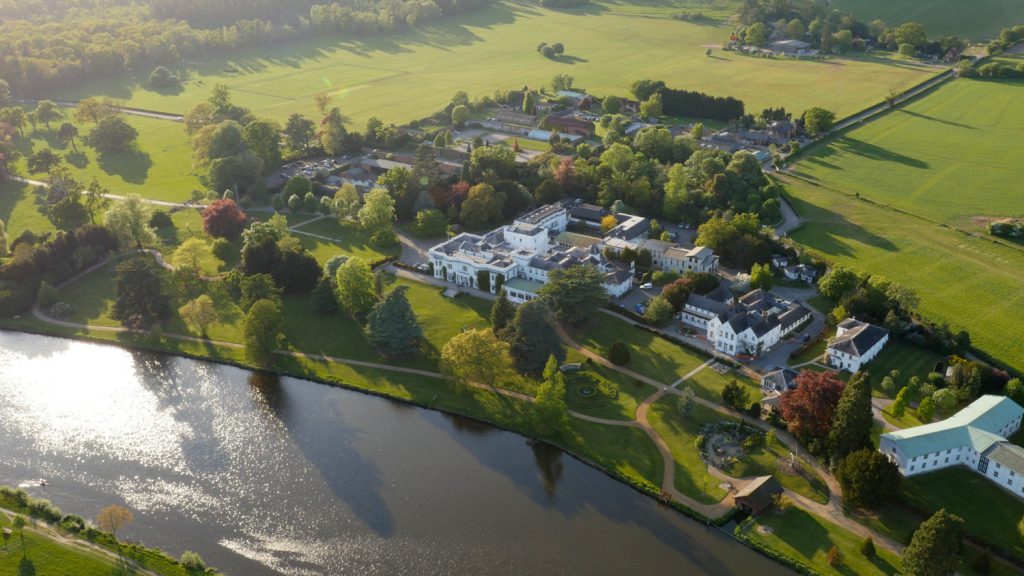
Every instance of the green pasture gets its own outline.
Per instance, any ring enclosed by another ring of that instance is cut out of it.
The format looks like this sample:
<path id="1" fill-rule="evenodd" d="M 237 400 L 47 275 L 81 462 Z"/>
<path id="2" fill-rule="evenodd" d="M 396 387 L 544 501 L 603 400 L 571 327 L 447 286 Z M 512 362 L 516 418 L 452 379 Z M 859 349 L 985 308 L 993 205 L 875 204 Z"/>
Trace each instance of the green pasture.
<path id="1" fill-rule="evenodd" d="M 1 181 L 0 186 L 0 219 L 5 223 L 9 243 L 27 229 L 35 233 L 53 232 L 55 228 L 48 218 L 44 207 L 45 195 L 37 193 L 35 187 L 15 181 Z"/>
<path id="2" fill-rule="evenodd" d="M 134 151 L 123 153 L 102 155 L 76 139 L 77 150 L 57 138 L 57 129 L 61 122 L 51 123 L 51 131 L 40 123 L 34 132 L 27 126 L 25 132 L 26 138 L 15 139 L 15 150 L 23 156 L 16 165 L 17 173 L 30 178 L 45 180 L 45 174 L 33 174 L 27 170 L 25 159 L 33 153 L 47 147 L 52 148 L 84 183 L 88 183 L 94 177 L 114 194 L 123 195 L 133 193 L 149 199 L 179 202 L 188 200 L 195 189 L 205 190 L 191 169 L 191 149 L 188 138 L 181 123 L 138 116 L 125 115 L 124 119 L 140 133 Z M 93 129 L 92 123 L 77 125 L 82 138 Z M 66 115 L 71 112 L 64 108 Z"/>
<path id="3" fill-rule="evenodd" d="M 683 418 L 677 409 L 677 396 L 666 396 L 652 405 L 648 414 L 650 424 L 669 446 L 676 464 L 675 479 L 675 487 L 682 493 L 705 504 L 715 504 L 727 495 L 727 491 L 721 486 L 722 481 L 709 473 L 706 464 L 701 458 L 695 442 L 703 424 L 724 419 L 721 415 L 711 409 L 699 404 L 694 405 L 692 414 L 687 418 Z"/>
<path id="4" fill-rule="evenodd" d="M 960 79 L 939 88 L 936 92 L 889 113 L 883 117 L 847 133 L 816 150 L 794 168 L 800 176 L 835 189 L 961 228 L 982 231 L 989 221 L 996 218 L 1024 215 L 1024 147 L 1016 145 L 1024 128 L 1024 108 L 1020 104 L 1024 94 L 1024 82 Z"/>
<path id="5" fill-rule="evenodd" d="M 208 96 L 214 84 L 227 83 L 237 104 L 250 108 L 256 115 L 282 120 L 294 112 L 318 116 L 311 96 L 326 90 L 358 129 L 371 115 L 396 124 L 422 118 L 442 108 L 457 90 L 478 98 L 496 91 L 546 85 L 556 73 L 574 75 L 577 85 L 597 94 L 626 94 L 630 82 L 642 78 L 664 79 L 670 86 L 741 98 L 752 112 L 767 106 L 782 106 L 797 112 L 812 106 L 825 106 L 843 117 L 882 100 L 891 88 L 906 88 L 935 74 L 933 68 L 881 59 L 838 59 L 821 61 L 769 60 L 722 52 L 720 48 L 732 25 L 708 19 L 697 24 L 669 18 L 670 14 L 686 4 L 721 18 L 728 10 L 706 7 L 703 2 L 624 2 L 596 3 L 574 10 L 550 10 L 531 4 L 508 1 L 421 29 L 390 35 L 347 39 L 326 37 L 199 58 L 178 70 L 189 78 L 179 89 L 153 90 L 145 87 L 148 70 L 53 92 L 51 96 L 73 99 L 99 95 L 120 99 L 133 107 L 181 113 Z M 540 42 L 565 44 L 565 54 L 547 60 L 535 50 Z M 710 57 L 704 54 L 708 46 L 715 50 Z"/>
<path id="6" fill-rule="evenodd" d="M 791 233 L 792 239 L 840 264 L 889 279 L 915 290 L 920 300 L 919 312 L 932 320 L 949 323 L 951 327 L 969 330 L 974 344 L 1000 361 L 1019 369 L 1024 368 L 1024 340 L 1006 336 L 1018 333 L 1024 318 L 1024 251 L 963 233 L 891 210 L 834 190 L 787 178 L 783 183 L 797 211 L 805 220 L 805 225 Z"/>
<path id="7" fill-rule="evenodd" d="M 1024 22 L 1024 4 L 1016 0 L 976 0 L 968 3 L 963 0 L 834 0 L 832 7 L 841 11 L 848 11 L 867 21 L 881 19 L 892 26 L 911 21 L 920 22 L 926 26 L 930 37 L 947 36 L 958 36 L 974 40 L 982 40 L 998 36 L 1000 29 Z"/>

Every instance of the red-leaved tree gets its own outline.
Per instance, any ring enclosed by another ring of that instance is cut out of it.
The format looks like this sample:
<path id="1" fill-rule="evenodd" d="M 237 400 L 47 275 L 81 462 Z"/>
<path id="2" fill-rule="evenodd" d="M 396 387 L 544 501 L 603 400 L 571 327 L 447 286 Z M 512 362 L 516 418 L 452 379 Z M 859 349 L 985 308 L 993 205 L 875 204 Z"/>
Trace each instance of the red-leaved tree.
<path id="1" fill-rule="evenodd" d="M 797 388 L 783 394 L 780 400 L 780 408 L 790 431 L 805 443 L 815 440 L 823 440 L 828 436 L 835 411 L 844 387 L 835 372 L 817 372 L 810 370 L 802 370 L 796 379 Z"/>
<path id="2" fill-rule="evenodd" d="M 204 231 L 212 237 L 231 239 L 237 238 L 243 230 L 245 225 L 246 215 L 232 199 L 223 199 L 212 202 L 203 212 Z"/>

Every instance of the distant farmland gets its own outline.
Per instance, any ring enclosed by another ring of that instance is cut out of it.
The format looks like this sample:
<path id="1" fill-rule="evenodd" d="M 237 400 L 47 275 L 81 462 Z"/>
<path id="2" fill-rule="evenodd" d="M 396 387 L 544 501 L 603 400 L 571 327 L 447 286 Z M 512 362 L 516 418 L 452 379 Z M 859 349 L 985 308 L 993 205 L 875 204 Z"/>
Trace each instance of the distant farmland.
<path id="1" fill-rule="evenodd" d="M 232 88 L 236 103 L 250 108 L 255 114 L 280 120 L 295 112 L 316 116 L 312 94 L 328 90 L 359 129 L 371 115 L 388 122 L 403 122 L 428 115 L 443 107 L 457 90 L 465 90 L 473 97 L 491 95 L 495 90 L 545 86 L 556 73 L 573 74 L 577 85 L 597 94 L 615 93 L 625 95 L 631 82 L 641 78 L 662 79 L 674 86 L 742 98 L 751 112 L 767 106 L 783 106 L 798 113 L 810 106 L 824 106 L 843 116 L 882 100 L 889 90 L 919 83 L 935 73 L 934 69 L 905 63 L 871 59 L 814 61 L 770 60 L 721 52 L 720 47 L 732 28 L 711 20 L 699 25 L 670 18 L 670 12 L 677 6 L 638 2 L 600 3 L 576 10 L 553 11 L 528 4 L 506 2 L 424 29 L 401 34 L 353 39 L 324 38 L 226 54 L 186 65 L 191 78 L 180 92 L 161 92 L 140 88 L 149 71 L 82 86 L 53 96 L 76 98 L 100 94 L 125 99 L 132 106 L 181 113 L 208 96 L 213 84 L 224 83 Z M 535 51 L 539 42 L 563 42 L 567 52 L 556 60 L 546 59 Z M 704 54 L 709 46 L 714 50 L 711 58 Z"/>
<path id="2" fill-rule="evenodd" d="M 833 0 L 833 7 L 842 11 L 849 11 L 865 20 L 882 19 L 892 26 L 909 21 L 917 21 L 927 26 L 929 37 L 948 36 L 958 36 L 974 40 L 982 40 L 995 37 L 1003 27 L 1024 23 L 1024 2 L 1015 0 Z"/>

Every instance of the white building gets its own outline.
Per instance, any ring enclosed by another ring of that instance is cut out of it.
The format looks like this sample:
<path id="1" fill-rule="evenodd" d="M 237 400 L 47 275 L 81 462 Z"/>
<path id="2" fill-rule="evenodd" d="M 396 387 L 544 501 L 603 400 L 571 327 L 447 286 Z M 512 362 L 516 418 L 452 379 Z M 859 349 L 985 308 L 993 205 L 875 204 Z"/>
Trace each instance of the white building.
<path id="1" fill-rule="evenodd" d="M 675 243 L 650 239 L 639 243 L 638 249 L 650 251 L 652 259 L 652 265 L 659 270 L 683 274 L 687 272 L 694 272 L 717 273 L 719 265 L 719 259 L 710 248 L 699 246 L 690 249 L 684 248 Z"/>
<path id="2" fill-rule="evenodd" d="M 786 302 L 763 290 L 754 290 L 736 299 L 724 297 L 722 287 L 705 296 L 691 294 L 678 317 L 685 323 L 705 330 L 707 339 L 717 351 L 734 356 L 745 355 L 758 356 L 775 346 L 779 341 L 811 318 L 811 311 L 798 302 Z"/>
<path id="3" fill-rule="evenodd" d="M 435 277 L 461 286 L 497 292 L 499 287 L 506 286 L 509 299 L 515 302 L 522 302 L 536 298 L 538 288 L 547 282 L 551 271 L 579 265 L 593 265 L 604 273 L 604 286 L 609 295 L 616 297 L 622 296 L 632 287 L 633 271 L 603 257 L 600 243 L 593 243 L 587 248 L 570 244 L 564 235 L 568 222 L 568 210 L 559 203 L 541 207 L 518 218 L 511 224 L 482 235 L 463 233 L 430 249 L 429 253 Z"/>
<path id="4" fill-rule="evenodd" d="M 867 363 L 876 357 L 888 342 L 889 338 L 888 331 L 880 327 L 851 318 L 847 318 L 838 325 L 836 337 L 829 343 L 827 350 L 828 363 L 835 368 L 852 372 L 857 372 Z"/>
<path id="5" fill-rule="evenodd" d="M 879 450 L 897 464 L 902 475 L 911 476 L 955 466 L 965 466 L 1018 496 L 1024 498 L 1024 449 L 1005 440 L 1020 428 L 1024 409 L 1005 396 L 985 395 L 946 420 L 881 435 Z"/>

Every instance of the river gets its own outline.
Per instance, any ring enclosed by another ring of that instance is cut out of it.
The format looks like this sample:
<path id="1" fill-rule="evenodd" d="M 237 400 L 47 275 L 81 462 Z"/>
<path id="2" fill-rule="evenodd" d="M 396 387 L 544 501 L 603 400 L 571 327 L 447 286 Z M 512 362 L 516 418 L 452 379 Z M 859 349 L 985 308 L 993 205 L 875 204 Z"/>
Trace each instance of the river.
<path id="1" fill-rule="evenodd" d="M 118 503 L 134 510 L 135 520 L 122 535 L 177 554 L 191 549 L 230 576 L 374 574 L 636 574 L 649 573 L 778 575 L 791 573 L 721 533 L 684 517 L 557 450 L 528 443 L 524 437 L 469 420 L 308 381 L 262 375 L 227 366 L 64 339 L 0 331 L 0 484 L 21 485 L 34 495 L 49 498 L 65 511 L 91 518 L 105 505 Z M 42 489 L 30 482 L 45 477 L 50 485 Z"/>

